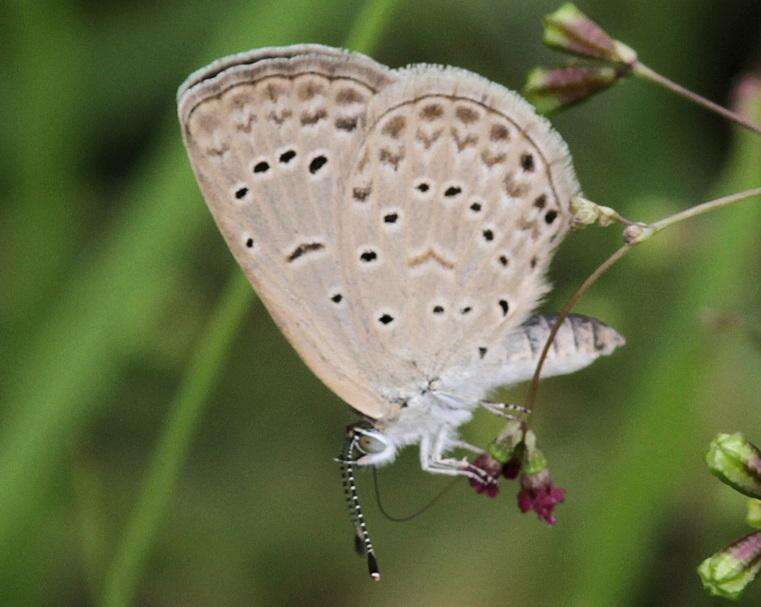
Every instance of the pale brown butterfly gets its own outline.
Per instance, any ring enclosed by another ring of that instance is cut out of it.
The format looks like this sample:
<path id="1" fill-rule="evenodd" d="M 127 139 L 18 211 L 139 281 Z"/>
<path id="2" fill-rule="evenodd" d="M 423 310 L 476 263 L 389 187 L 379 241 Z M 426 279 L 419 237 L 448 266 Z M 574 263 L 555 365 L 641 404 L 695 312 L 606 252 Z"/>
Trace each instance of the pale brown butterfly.
<path id="1" fill-rule="evenodd" d="M 315 375 L 365 419 L 350 429 L 341 458 L 350 508 L 374 578 L 379 573 L 356 493 L 352 464 L 378 466 L 392 461 L 401 447 L 418 443 L 421 467 L 428 472 L 482 479 L 484 472 L 451 455 L 451 450 L 482 451 L 458 438 L 458 430 L 479 406 L 506 416 L 510 406 L 485 401 L 493 388 L 530 379 L 553 318 L 530 315 L 550 288 L 545 276 L 548 263 L 571 225 L 570 200 L 580 192 L 567 147 L 557 133 L 517 94 L 466 70 L 421 64 L 395 71 L 361 55 L 316 44 L 256 50 L 222 59 L 191 75 L 178 91 L 178 106 L 184 141 L 202 193 L 232 253 L 283 333 Z M 544 377 L 576 371 L 624 343 L 620 335 L 596 319 L 571 315 L 562 325 L 544 367 Z"/>

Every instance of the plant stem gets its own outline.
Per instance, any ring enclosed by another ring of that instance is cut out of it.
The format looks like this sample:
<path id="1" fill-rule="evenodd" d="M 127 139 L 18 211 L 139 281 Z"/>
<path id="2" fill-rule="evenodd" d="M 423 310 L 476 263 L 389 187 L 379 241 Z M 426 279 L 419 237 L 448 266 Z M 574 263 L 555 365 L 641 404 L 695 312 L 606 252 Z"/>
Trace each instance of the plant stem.
<path id="1" fill-rule="evenodd" d="M 657 311 L 658 323 L 654 317 L 638 318 L 629 323 L 638 331 L 637 340 L 647 353 L 628 360 L 634 368 L 611 370 L 607 383 L 623 383 L 614 402 L 596 402 L 583 431 L 594 438 L 589 452 L 600 456 L 587 464 L 574 494 L 576 507 L 590 523 L 569 529 L 565 547 L 575 570 L 566 584 L 562 580 L 548 602 L 572 605 L 624 605 L 632 602 L 631 597 L 652 590 L 654 551 L 665 534 L 690 507 L 705 475 L 700 464 L 704 456 L 703 440 L 695 438 L 714 435 L 721 420 L 746 418 L 750 424 L 759 420 L 753 401 L 758 382 L 743 368 L 736 368 L 731 361 L 740 362 L 736 340 L 719 338 L 696 325 L 697 318 L 706 308 L 737 309 L 758 306 L 758 227 L 761 223 L 761 204 L 743 204 L 711 217 L 687 251 L 676 254 L 667 292 L 679 295 L 664 300 Z M 716 196 L 761 185 L 761 146 L 756 135 L 739 128 L 723 172 L 715 186 Z M 748 75 L 737 85 L 743 114 L 761 124 L 761 80 Z M 673 578 L 659 588 L 675 589 Z"/>
<path id="2" fill-rule="evenodd" d="M 674 224 L 712 211 L 755 196 L 761 196 L 761 187 L 747 190 L 734 194 L 726 196 L 703 203 L 667 217 L 648 226 L 654 234 Z"/>
<path id="3" fill-rule="evenodd" d="M 196 252 L 199 239 L 212 223 L 190 171 L 186 154 L 179 142 L 176 114 L 172 112 L 150 138 L 157 144 L 145 152 L 123 194 L 115 195 L 115 212 L 91 238 L 76 238 L 82 247 L 57 288 L 51 288 L 43 310 L 32 311 L 24 329 L 0 326 L 0 355 L 4 356 L 0 380 L 0 486 L 2 490 L 0 521 L 0 603 L 8 604 L 7 589 L 13 588 L 20 597 L 16 604 L 31 605 L 40 603 L 34 597 L 51 593 L 36 580 L 51 566 L 54 540 L 48 537 L 61 503 L 59 474 L 73 444 L 87 436 L 94 420 L 117 406 L 113 399 L 127 364 L 140 352 L 152 350 L 159 321 L 166 316 L 169 300 L 177 295 L 178 284 Z M 273 0 L 232 4 L 221 13 L 207 47 L 198 54 L 208 58 L 244 48 L 329 37 L 348 9 L 346 0 L 322 0 L 317 11 L 312 0 Z M 75 99 L 86 116 L 94 108 L 91 94 L 83 96 L 80 82 L 61 75 L 56 103 Z M 82 64 L 58 43 L 57 50 L 87 74 L 97 69 L 99 59 L 92 56 L 89 42 L 79 37 L 75 46 L 85 48 Z M 6 296 L 13 286 L 5 263 L 9 240 L 0 253 L 1 307 L 9 300 Z M 53 187 L 58 183 L 58 171 L 36 177 Z M 11 234 L 13 229 L 1 211 L 0 232 Z M 46 132 L 54 138 L 64 135 L 53 123 Z M 47 220 L 37 233 L 37 240 L 46 241 Z M 83 196 L 92 189 L 86 180 L 77 186 Z M 27 95 L 26 89 L 13 86 L 8 93 Z M 47 60 L 44 54 L 27 54 L 26 59 Z M 76 95 L 70 98 L 65 87 L 74 87 Z M 2 161 L 12 162 L 14 154 L 5 154 Z M 54 251 L 64 250 L 53 237 Z M 67 186 L 55 190 L 66 198 Z M 17 115 L 23 129 L 26 113 Z M 41 244 L 39 254 L 50 254 Z M 45 115 L 60 120 L 61 114 Z"/>
<path id="4" fill-rule="evenodd" d="M 151 461 L 145 481 L 106 580 L 101 602 L 104 607 L 126 607 L 133 604 L 139 580 L 162 516 L 170 501 L 182 463 L 211 390 L 222 369 L 225 357 L 240 326 L 252 294 L 251 286 L 237 267 L 223 293 L 196 355 L 187 370 L 176 398 L 171 407 L 170 416 Z M 347 46 L 362 51 L 368 51 L 377 45 L 384 26 L 397 0 L 368 0 L 347 38 Z"/>
<path id="5" fill-rule="evenodd" d="M 691 91 L 663 76 L 639 61 L 633 64 L 632 69 L 633 73 L 668 90 L 729 120 L 761 136 L 761 127 L 737 113 L 730 110 Z"/>
<path id="6" fill-rule="evenodd" d="M 541 352 L 526 399 L 526 408 L 533 413 L 542 369 L 549 350 L 561 325 L 581 298 L 600 278 L 635 246 L 643 242 L 656 233 L 672 225 L 750 198 L 757 196 L 761 197 L 761 188 L 754 188 L 696 205 L 685 210 L 666 217 L 652 224 L 644 224 L 638 237 L 629 241 L 615 252 L 599 266 L 587 277 L 560 311 Z M 638 227 L 640 224 L 632 224 Z"/>
<path id="7" fill-rule="evenodd" d="M 604 274 L 633 248 L 635 244 L 625 244 L 616 251 L 590 274 L 579 287 L 560 311 L 544 345 L 537 364 L 526 400 L 526 407 L 533 414 L 542 369 L 549 350 L 560 327 L 571 311 L 583 296 L 596 282 Z"/>
<path id="8" fill-rule="evenodd" d="M 241 271 L 236 271 L 230 278 L 193 359 L 186 372 L 176 398 L 171 407 L 168 421 L 152 459 L 141 491 L 106 579 L 101 604 L 107 607 L 123 607 L 133 604 L 138 580 L 161 518 L 173 494 L 181 466 L 212 387 L 218 378 L 227 354 L 251 299 L 251 288 Z"/>
<path id="9" fill-rule="evenodd" d="M 377 46 L 381 35 L 390 19 L 397 4 L 397 0 L 368 0 L 364 5 L 355 20 L 351 30 L 348 34 L 345 43 L 345 48 L 362 52 L 369 52 Z"/>

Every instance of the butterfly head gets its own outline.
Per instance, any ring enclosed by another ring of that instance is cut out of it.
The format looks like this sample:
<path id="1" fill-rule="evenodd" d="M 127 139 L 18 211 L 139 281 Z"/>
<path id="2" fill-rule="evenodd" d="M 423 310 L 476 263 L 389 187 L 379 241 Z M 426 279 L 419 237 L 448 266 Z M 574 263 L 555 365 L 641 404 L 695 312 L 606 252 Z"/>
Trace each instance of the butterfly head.
<path id="1" fill-rule="evenodd" d="M 396 455 L 397 447 L 390 437 L 369 423 L 365 422 L 360 422 L 348 426 L 347 431 L 347 440 L 352 442 L 356 456 L 355 462 L 359 465 L 378 465 L 392 461 Z"/>

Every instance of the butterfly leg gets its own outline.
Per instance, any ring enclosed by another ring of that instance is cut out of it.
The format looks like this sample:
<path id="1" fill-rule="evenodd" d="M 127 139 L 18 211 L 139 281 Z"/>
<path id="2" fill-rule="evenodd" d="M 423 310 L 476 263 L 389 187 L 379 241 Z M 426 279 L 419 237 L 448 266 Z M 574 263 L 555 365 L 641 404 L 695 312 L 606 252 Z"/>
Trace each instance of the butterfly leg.
<path id="1" fill-rule="evenodd" d="M 419 444 L 420 460 L 421 468 L 426 472 L 451 476 L 465 476 L 477 480 L 481 480 L 480 476 L 475 472 L 469 469 L 466 463 L 458 460 L 444 460 L 439 456 L 438 459 L 435 453 L 436 449 L 429 436 L 423 436 Z M 438 443 L 438 436 L 436 441 Z"/>
<path id="2" fill-rule="evenodd" d="M 453 447 L 467 445 L 466 449 L 471 449 L 481 453 L 482 451 L 476 447 L 452 438 L 450 430 L 443 427 L 436 436 L 435 441 L 431 441 L 430 437 L 422 437 L 420 444 L 421 467 L 428 472 L 453 476 L 464 476 L 482 483 L 492 483 L 496 480 L 483 470 L 473 465 L 465 459 L 458 459 L 444 456 L 445 451 Z"/>
<path id="3" fill-rule="evenodd" d="M 516 404 L 512 404 L 488 402 L 480 402 L 480 406 L 487 411 L 497 416 L 507 419 L 518 419 L 518 417 L 508 412 L 509 411 L 521 414 L 522 415 L 526 415 L 531 412 L 526 408 Z"/>
<path id="4" fill-rule="evenodd" d="M 457 448 L 469 451 L 475 454 L 480 455 L 484 454 L 484 450 L 463 440 L 458 439 L 450 442 L 450 448 Z"/>
<path id="5" fill-rule="evenodd" d="M 423 471 L 436 474 L 440 474 L 454 476 L 461 475 L 462 472 L 454 468 L 448 468 L 444 469 L 436 465 L 432 462 L 431 455 L 430 441 L 426 439 L 422 439 L 419 445 L 420 455 L 420 464 Z"/>

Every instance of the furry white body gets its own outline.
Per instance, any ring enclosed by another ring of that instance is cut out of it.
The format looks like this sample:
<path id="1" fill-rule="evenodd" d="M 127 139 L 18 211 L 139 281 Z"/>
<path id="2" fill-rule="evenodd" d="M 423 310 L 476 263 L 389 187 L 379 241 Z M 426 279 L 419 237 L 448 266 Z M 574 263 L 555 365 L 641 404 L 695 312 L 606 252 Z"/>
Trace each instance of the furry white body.
<path id="1" fill-rule="evenodd" d="M 399 449 L 409 445 L 419 444 L 421 467 L 426 471 L 443 474 L 477 476 L 465 461 L 448 457 L 448 453 L 457 448 L 475 452 L 481 450 L 460 440 L 458 428 L 471 420 L 476 409 L 481 406 L 494 413 L 501 414 L 499 405 L 485 400 L 489 392 L 495 388 L 525 381 L 531 378 L 541 351 L 555 321 L 555 317 L 536 316 L 506 337 L 507 364 L 501 366 L 501 372 L 485 377 L 476 370 L 456 370 L 417 388 L 417 392 L 401 400 L 407 404 L 394 415 L 374 423 L 378 432 L 372 436 L 385 447 L 359 459 L 358 464 L 378 466 L 393 462 Z M 625 343 L 624 339 L 613 329 L 595 319 L 572 314 L 562 324 L 546 360 L 543 377 L 572 373 L 589 365 L 600 356 L 610 354 Z"/>

